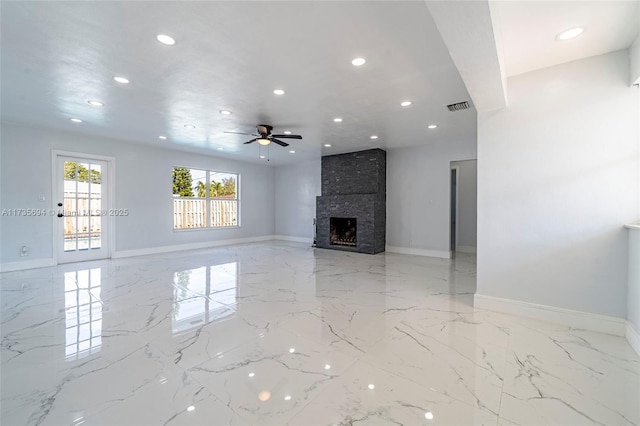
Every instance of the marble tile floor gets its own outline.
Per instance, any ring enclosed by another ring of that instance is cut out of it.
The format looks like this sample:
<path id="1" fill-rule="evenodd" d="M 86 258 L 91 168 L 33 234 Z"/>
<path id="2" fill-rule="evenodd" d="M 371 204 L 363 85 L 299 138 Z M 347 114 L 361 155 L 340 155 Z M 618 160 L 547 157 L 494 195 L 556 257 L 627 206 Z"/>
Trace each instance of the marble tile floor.
<path id="1" fill-rule="evenodd" d="M 448 260 L 392 254 L 366 255 L 316 249 L 298 243 L 268 242 L 124 259 L 80 263 L 1 274 L 1 425 L 22 425 L 399 425 L 635 425 L 640 424 L 640 358 L 623 338 L 474 309 L 471 304 L 475 287 L 475 257 L 467 254 Z"/>

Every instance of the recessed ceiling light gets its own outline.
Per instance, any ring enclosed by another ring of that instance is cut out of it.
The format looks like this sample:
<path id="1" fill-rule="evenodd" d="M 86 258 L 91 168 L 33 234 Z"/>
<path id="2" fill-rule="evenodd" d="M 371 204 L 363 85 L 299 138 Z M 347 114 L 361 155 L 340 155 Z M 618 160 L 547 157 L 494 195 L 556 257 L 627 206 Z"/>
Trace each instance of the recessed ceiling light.
<path id="1" fill-rule="evenodd" d="M 88 103 L 93 106 L 101 107 L 105 106 L 103 105 L 105 104 L 99 101 L 93 100 L 89 100 Z"/>
<path id="2" fill-rule="evenodd" d="M 249 377 L 253 377 L 256 375 L 254 374 L 256 373 L 252 372 L 248 374 Z"/>
<path id="3" fill-rule="evenodd" d="M 371 138 L 369 139 L 375 139 L 373 140 L 378 139 L 378 136 L 377 135 L 373 135 L 369 137 Z"/>
<path id="4" fill-rule="evenodd" d="M 331 365 L 329 364 L 325 364 L 324 368 L 325 370 L 329 370 L 331 367 Z"/>
<path id="5" fill-rule="evenodd" d="M 561 41 L 568 40 L 576 37 L 580 35 L 584 32 L 584 29 L 580 27 L 576 27 L 562 32 L 560 33 L 556 36 L 556 40 Z"/>
<path id="6" fill-rule="evenodd" d="M 324 144 L 324 147 L 328 147 L 326 148 L 333 146 L 330 144 Z"/>
<path id="7" fill-rule="evenodd" d="M 375 385 L 373 384 L 369 384 L 368 387 L 368 389 L 372 390 L 375 389 Z"/>
<path id="8" fill-rule="evenodd" d="M 365 59 L 361 57 L 357 57 L 352 60 L 352 65 L 357 66 L 359 66 L 358 67 L 363 65 L 366 63 L 366 59 Z"/>
<path id="9" fill-rule="evenodd" d="M 277 89 L 273 90 L 273 92 L 275 95 L 284 95 L 285 93 L 285 91 L 281 89 Z"/>
<path id="10" fill-rule="evenodd" d="M 75 123 L 82 123 L 82 120 L 77 118 L 72 118 L 69 120 Z"/>
<path id="11" fill-rule="evenodd" d="M 158 137 L 160 138 L 158 139 L 165 140 L 168 138 L 166 136 L 162 135 Z"/>
<path id="12" fill-rule="evenodd" d="M 130 82 L 127 78 L 119 76 L 114 76 L 113 78 L 116 82 L 124 84 L 128 84 Z"/>
<path id="13" fill-rule="evenodd" d="M 290 131 L 284 131 L 283 133 L 287 135 L 289 135 L 293 133 Z"/>
<path id="14" fill-rule="evenodd" d="M 195 129 L 196 127 L 195 125 L 187 124 L 185 124 L 184 127 L 188 129 Z"/>
<path id="15" fill-rule="evenodd" d="M 167 35 L 162 34 L 158 34 L 160 35 L 157 35 L 157 40 L 162 43 L 166 45 L 173 45 L 175 44 L 175 40 L 171 37 Z"/>
<path id="16" fill-rule="evenodd" d="M 429 420 L 431 420 L 435 417 L 434 416 L 432 412 L 426 412 L 425 414 L 425 418 Z"/>
<path id="17" fill-rule="evenodd" d="M 264 159 L 266 157 L 264 155 L 260 155 L 259 157 L 260 159 Z"/>
<path id="18" fill-rule="evenodd" d="M 219 147 L 216 149 L 221 151 L 224 149 L 221 147 Z"/>
<path id="19" fill-rule="evenodd" d="M 192 405 L 192 406 L 187 407 L 187 411 L 189 411 L 190 412 L 195 410 L 195 406 Z"/>
<path id="20" fill-rule="evenodd" d="M 343 121 L 343 119 L 341 118 L 334 118 L 333 121 L 337 123 L 339 123 Z"/>
<path id="21" fill-rule="evenodd" d="M 437 125 L 433 124 L 431 125 L 430 126 L 429 124 L 428 129 L 433 129 L 437 128 Z"/>
<path id="22" fill-rule="evenodd" d="M 292 154 L 293 154 L 297 151 L 293 150 L 288 151 Z"/>
<path id="23" fill-rule="evenodd" d="M 229 115 L 233 112 L 226 110 L 220 110 L 220 113 L 223 115 Z"/>
<path id="24" fill-rule="evenodd" d="M 403 107 L 407 107 L 411 105 L 413 103 L 410 101 L 404 101 L 399 104 Z"/>
<path id="25" fill-rule="evenodd" d="M 288 395 L 283 398 L 287 401 L 291 400 L 291 396 Z"/>

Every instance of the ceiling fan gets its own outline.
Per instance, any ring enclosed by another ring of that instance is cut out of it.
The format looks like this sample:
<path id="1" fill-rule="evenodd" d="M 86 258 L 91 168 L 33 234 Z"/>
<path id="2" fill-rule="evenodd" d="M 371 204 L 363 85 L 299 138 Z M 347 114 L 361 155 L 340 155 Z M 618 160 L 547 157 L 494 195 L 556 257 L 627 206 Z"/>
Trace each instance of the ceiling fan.
<path id="1" fill-rule="evenodd" d="M 272 134 L 273 127 L 269 125 L 260 124 L 256 126 L 257 134 L 253 133 L 231 132 L 223 132 L 225 133 L 240 134 L 245 135 L 256 136 L 257 137 L 243 144 L 249 144 L 254 142 L 258 142 L 259 144 L 264 146 L 268 145 L 272 142 L 284 147 L 289 146 L 289 144 L 276 138 L 302 139 L 302 136 L 298 135 L 286 134 Z"/>

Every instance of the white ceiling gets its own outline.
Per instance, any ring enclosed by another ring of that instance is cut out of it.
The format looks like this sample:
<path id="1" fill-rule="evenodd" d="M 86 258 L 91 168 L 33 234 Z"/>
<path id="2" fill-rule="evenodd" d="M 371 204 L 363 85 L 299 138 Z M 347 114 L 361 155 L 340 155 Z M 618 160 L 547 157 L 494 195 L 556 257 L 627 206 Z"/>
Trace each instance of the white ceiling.
<path id="1" fill-rule="evenodd" d="M 640 1 L 533 1 L 511 0 L 509 1 L 491 1 L 492 15 L 498 25 L 504 55 L 506 75 L 511 76 L 579 59 L 628 48 L 640 32 Z M 556 35 L 563 31 L 575 27 L 584 27 L 584 33 L 579 37 L 565 41 L 555 41 Z"/>
<path id="2" fill-rule="evenodd" d="M 476 138 L 476 110 L 449 113 L 444 105 L 470 98 L 424 2 L 144 2 L 1 2 L 2 119 L 130 141 L 258 161 L 258 144 L 242 145 L 247 137 L 222 133 L 226 131 L 253 131 L 257 123 L 273 124 L 276 134 L 288 129 L 305 137 L 302 141 L 292 140 L 290 148 L 270 147 L 271 164 L 278 165 L 328 154 L 378 147 L 389 148 L 429 144 L 439 139 Z M 168 47 L 155 41 L 158 33 L 170 34 L 178 43 Z M 368 61 L 362 68 L 351 66 L 351 59 L 363 55 Z M 113 75 L 125 75 L 132 83 L 122 86 L 112 80 Z M 106 104 L 102 109 L 88 105 L 87 100 L 100 100 Z M 287 93 L 279 98 L 271 92 L 280 87 Z M 409 99 L 414 105 L 401 109 L 400 102 Z M 219 114 L 221 108 L 234 111 L 230 117 Z M 85 120 L 80 125 L 69 122 L 71 116 Z M 195 130 L 184 129 L 184 123 L 197 126 Z M 426 128 L 432 122 L 439 126 L 434 131 Z M 343 117 L 343 123 L 333 123 L 333 117 Z M 332 143 L 332 149 L 322 148 L 323 143 Z M 375 133 L 380 138 L 374 142 L 369 137 Z M 167 135 L 167 141 L 158 140 L 158 135 Z"/>

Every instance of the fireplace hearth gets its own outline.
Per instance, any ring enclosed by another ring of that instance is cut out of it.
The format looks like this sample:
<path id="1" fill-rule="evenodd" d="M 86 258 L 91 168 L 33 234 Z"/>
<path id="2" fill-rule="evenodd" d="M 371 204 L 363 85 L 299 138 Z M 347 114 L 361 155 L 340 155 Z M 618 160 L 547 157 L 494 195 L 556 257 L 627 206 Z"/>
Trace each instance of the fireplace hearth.
<path id="1" fill-rule="evenodd" d="M 357 246 L 357 218 L 342 218 L 330 217 L 330 245 L 338 246 L 355 247 Z"/>

